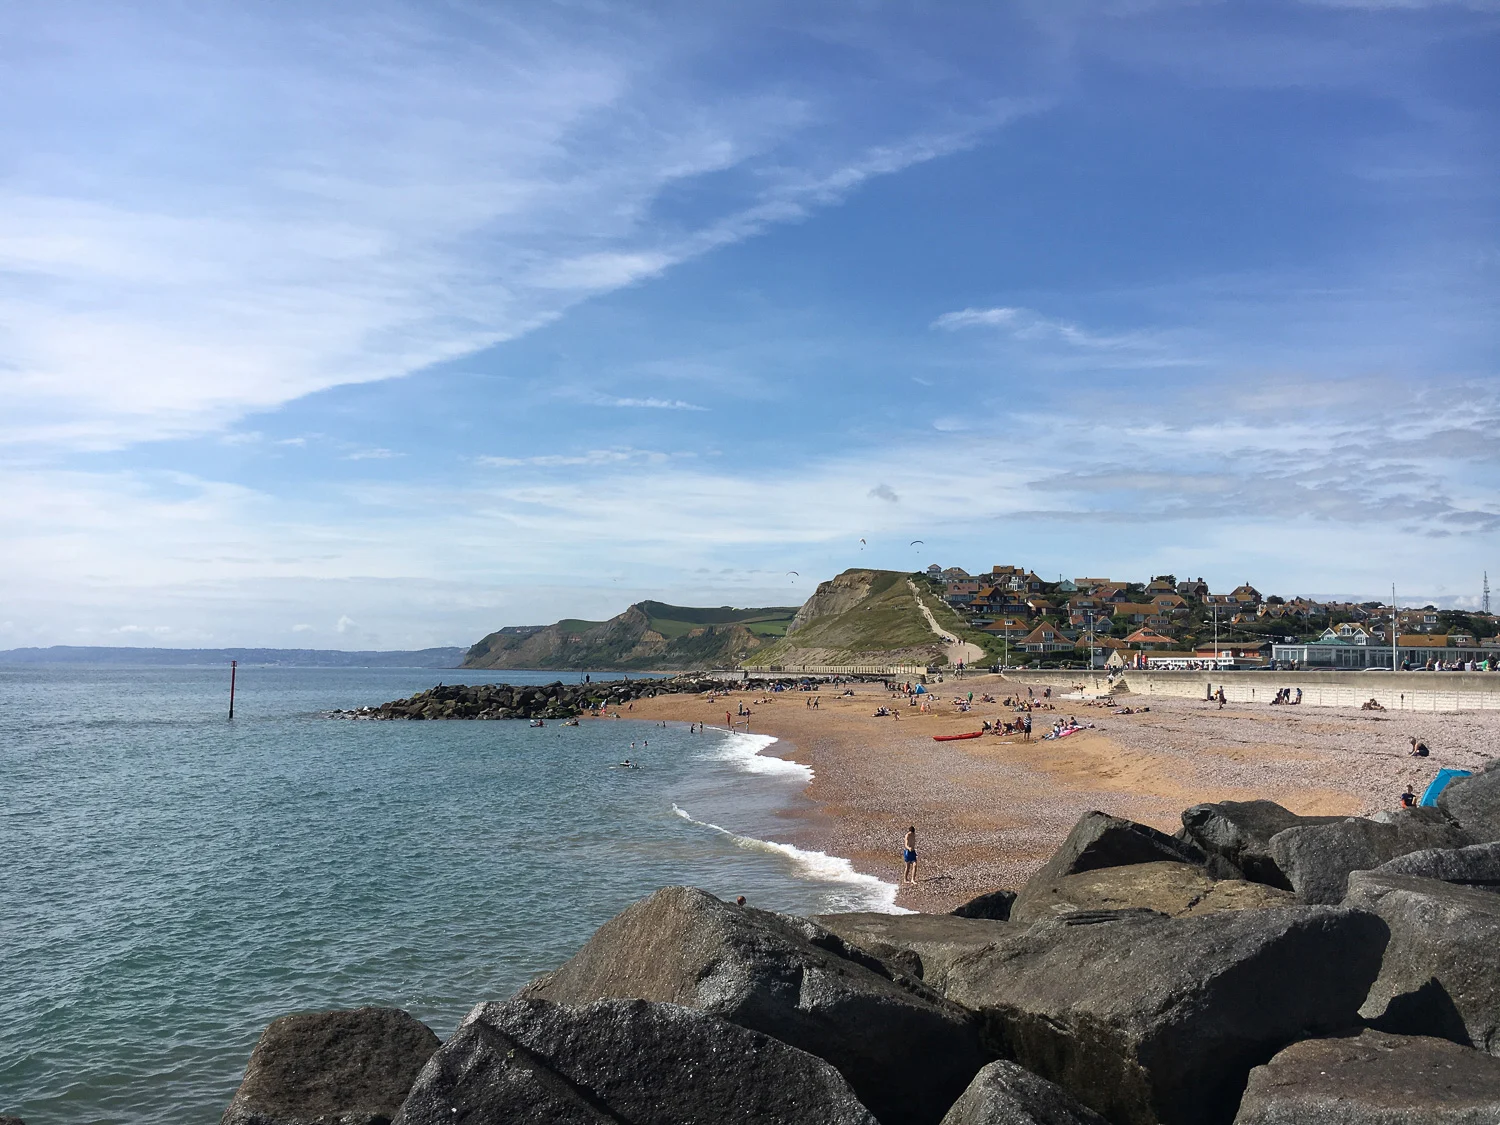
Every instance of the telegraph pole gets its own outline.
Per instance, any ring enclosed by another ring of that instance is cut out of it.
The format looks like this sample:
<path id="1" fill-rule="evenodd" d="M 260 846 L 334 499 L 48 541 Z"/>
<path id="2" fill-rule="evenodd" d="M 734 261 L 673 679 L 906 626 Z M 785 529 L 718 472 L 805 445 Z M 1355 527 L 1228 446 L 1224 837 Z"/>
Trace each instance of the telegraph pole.
<path id="1" fill-rule="evenodd" d="M 1393 582 L 1392 589 L 1391 630 L 1392 658 L 1392 671 L 1399 671 L 1398 644 L 1398 610 L 1396 602 L 1396 588 Z"/>

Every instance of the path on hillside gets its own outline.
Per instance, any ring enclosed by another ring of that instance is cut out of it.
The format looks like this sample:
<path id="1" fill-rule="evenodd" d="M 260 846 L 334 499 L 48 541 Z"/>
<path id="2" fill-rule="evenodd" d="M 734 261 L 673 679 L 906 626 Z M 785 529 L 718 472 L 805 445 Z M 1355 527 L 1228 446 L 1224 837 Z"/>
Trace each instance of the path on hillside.
<path id="1" fill-rule="evenodd" d="M 907 583 L 921 611 L 933 632 L 945 642 L 945 650 L 950 667 L 962 663 L 966 665 L 984 664 L 985 654 L 983 649 L 971 643 L 960 641 L 957 636 L 941 628 L 921 597 L 913 580 L 908 578 Z"/>

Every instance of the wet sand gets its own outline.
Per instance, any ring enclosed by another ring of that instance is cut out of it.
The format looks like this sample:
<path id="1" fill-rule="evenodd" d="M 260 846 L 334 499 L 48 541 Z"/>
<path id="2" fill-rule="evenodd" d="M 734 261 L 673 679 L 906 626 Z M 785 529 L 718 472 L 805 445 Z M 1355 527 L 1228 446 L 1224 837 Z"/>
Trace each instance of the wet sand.
<path id="1" fill-rule="evenodd" d="M 780 738 L 770 751 L 813 767 L 814 779 L 807 789 L 816 811 L 789 815 L 783 842 L 847 857 L 858 870 L 895 883 L 901 879 L 900 847 L 907 825 L 917 825 L 921 861 L 917 886 L 902 886 L 896 904 L 910 909 L 941 912 L 996 887 L 1018 888 L 1050 854 L 1082 813 L 1096 808 L 1171 832 L 1180 826 L 1180 810 L 1203 801 L 1270 798 L 1301 814 L 1365 814 L 1394 806 L 1407 783 L 1420 790 L 1440 767 L 1472 768 L 1500 753 L 1500 712 L 1396 716 L 1350 709 L 1227 705 L 1152 697 L 1148 713 L 1116 717 L 1107 708 L 1058 697 L 1072 688 L 1065 678 L 1054 683 L 1050 709 L 1035 710 L 1033 741 L 992 736 L 954 742 L 934 742 L 932 735 L 980 730 L 982 720 L 1014 720 L 1012 708 L 978 702 L 984 694 L 1025 697 L 1027 687 L 985 674 L 934 686 L 933 711 L 924 715 L 891 699 L 880 684 L 854 685 L 852 698 L 837 689 L 818 693 L 820 707 L 811 709 L 808 693 L 743 691 L 711 701 L 702 696 L 667 696 L 637 701 L 629 718 L 704 722 L 720 728 L 742 702 L 751 709 L 750 730 Z M 1055 719 L 1072 715 L 1097 727 L 1052 742 L 1041 738 Z M 1410 734 L 1432 747 L 1432 758 L 1417 760 L 1406 755 Z M 960 713 L 952 700 L 973 691 L 975 703 L 969 714 Z M 873 716 L 881 705 L 901 708 L 900 720 Z M 1119 705 L 1136 706 L 1142 699 L 1121 694 Z"/>

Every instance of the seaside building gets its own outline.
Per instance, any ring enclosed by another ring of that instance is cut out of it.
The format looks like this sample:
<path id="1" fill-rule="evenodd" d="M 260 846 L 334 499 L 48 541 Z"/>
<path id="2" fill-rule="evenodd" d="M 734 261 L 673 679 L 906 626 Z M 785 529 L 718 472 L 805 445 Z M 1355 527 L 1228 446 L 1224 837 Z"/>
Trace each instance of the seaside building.
<path id="1" fill-rule="evenodd" d="M 1346 636 L 1329 629 L 1317 641 L 1277 643 L 1273 646 L 1272 657 L 1277 664 L 1286 663 L 1309 669 L 1342 669 L 1393 668 L 1393 648 L 1370 634 Z M 1447 635 L 1408 634 L 1398 635 L 1394 654 L 1396 667 L 1413 669 L 1438 668 L 1495 660 L 1500 646 L 1479 644 L 1459 645 L 1452 643 L 1456 638 Z"/>

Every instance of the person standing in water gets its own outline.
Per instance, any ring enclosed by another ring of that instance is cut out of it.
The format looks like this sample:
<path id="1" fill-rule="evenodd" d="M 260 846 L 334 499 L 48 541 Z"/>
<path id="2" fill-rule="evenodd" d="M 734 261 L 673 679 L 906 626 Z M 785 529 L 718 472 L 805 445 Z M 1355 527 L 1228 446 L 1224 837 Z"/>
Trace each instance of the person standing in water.
<path id="1" fill-rule="evenodd" d="M 916 850 L 916 831 L 914 826 L 910 826 L 905 834 L 903 846 L 903 859 L 905 863 L 905 875 L 902 882 L 914 885 L 917 881 L 917 872 L 918 854 Z"/>

